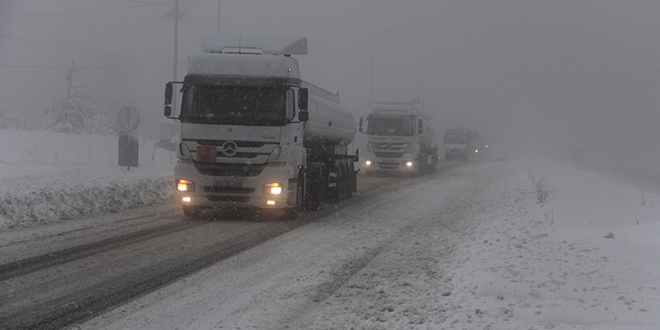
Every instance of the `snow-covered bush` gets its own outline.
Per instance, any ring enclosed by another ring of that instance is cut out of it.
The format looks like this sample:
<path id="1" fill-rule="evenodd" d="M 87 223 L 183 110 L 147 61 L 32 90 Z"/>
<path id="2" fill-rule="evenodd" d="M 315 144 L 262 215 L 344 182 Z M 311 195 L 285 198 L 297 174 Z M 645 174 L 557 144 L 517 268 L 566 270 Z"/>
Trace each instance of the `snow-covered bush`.
<path id="1" fill-rule="evenodd" d="M 538 180 L 532 175 L 530 175 L 530 179 L 533 184 L 534 193 L 537 200 L 537 203 L 541 204 L 545 204 L 547 202 L 550 195 L 552 193 L 556 190 L 552 189 L 549 189 L 546 185 L 543 179 Z"/>

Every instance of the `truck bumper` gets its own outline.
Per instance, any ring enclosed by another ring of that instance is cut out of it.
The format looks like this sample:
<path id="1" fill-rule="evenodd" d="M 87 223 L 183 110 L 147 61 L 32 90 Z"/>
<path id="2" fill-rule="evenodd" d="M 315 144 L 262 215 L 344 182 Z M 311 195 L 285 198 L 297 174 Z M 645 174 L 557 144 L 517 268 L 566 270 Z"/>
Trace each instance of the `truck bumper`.
<path id="1" fill-rule="evenodd" d="M 463 159 L 467 157 L 468 155 L 468 150 L 466 149 L 447 149 L 445 152 L 445 158 L 446 160 L 457 159 Z"/>
<path id="2" fill-rule="evenodd" d="M 361 161 L 361 169 L 368 173 L 374 173 L 378 172 L 383 173 L 409 173 L 418 172 L 420 165 L 418 162 L 419 154 L 415 153 L 406 153 L 401 157 L 394 158 L 384 157 L 378 157 L 372 153 L 366 153 L 364 156 L 360 155 Z"/>
<path id="3" fill-rule="evenodd" d="M 200 172 L 192 162 L 180 161 L 175 166 L 174 174 L 175 184 L 175 198 L 179 204 L 212 208 L 246 208 L 279 209 L 293 207 L 291 194 L 295 192 L 294 188 L 296 181 L 289 179 L 290 175 L 288 167 L 276 166 L 267 166 L 256 176 L 226 176 L 206 175 Z M 190 182 L 188 187 L 181 187 L 181 179 Z M 293 190 L 288 190 L 291 185 Z M 275 193 L 279 190 L 279 194 Z"/>

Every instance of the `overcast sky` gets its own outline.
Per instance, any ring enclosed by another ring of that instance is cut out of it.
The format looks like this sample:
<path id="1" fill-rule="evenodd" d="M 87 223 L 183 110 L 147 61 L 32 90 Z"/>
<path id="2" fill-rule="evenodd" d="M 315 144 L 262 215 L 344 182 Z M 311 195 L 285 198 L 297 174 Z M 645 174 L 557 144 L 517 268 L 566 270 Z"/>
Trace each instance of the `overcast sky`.
<path id="1" fill-rule="evenodd" d="M 180 0 L 182 19 L 179 24 L 178 79 L 183 78 L 188 55 L 198 52 L 201 33 L 218 33 L 218 6 L 220 2 L 220 33 L 286 34 L 308 37 L 310 54 L 299 57 L 303 79 L 334 92 L 339 91 L 343 103 L 358 117 L 367 113 L 372 86 L 374 100 L 409 100 L 422 95 L 427 111 L 432 112 L 437 130 L 458 126 L 474 129 L 503 148 L 526 151 L 536 149 L 560 154 L 578 146 L 601 158 L 614 157 L 627 161 L 641 157 L 660 161 L 659 63 L 660 45 L 660 2 L 656 0 L 614 1 L 600 0 L 550 1 L 458 0 L 454 1 L 422 0 L 393 1 L 373 0 Z M 142 133 L 154 136 L 157 123 L 162 117 L 163 85 L 173 77 L 174 22 L 171 18 L 174 0 L 1 0 L 0 5 L 0 107 L 25 115 L 40 116 L 49 105 L 66 97 L 66 69 L 73 59 L 81 69 L 74 77 L 74 85 L 83 84 L 118 105 L 134 105 L 143 115 Z"/>

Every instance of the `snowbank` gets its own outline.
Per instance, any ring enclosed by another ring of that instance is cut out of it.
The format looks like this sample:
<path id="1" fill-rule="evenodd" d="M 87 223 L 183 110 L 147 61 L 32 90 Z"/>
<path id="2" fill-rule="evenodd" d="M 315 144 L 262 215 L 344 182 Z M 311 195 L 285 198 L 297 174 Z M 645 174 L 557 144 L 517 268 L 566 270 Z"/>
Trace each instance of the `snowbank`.
<path id="1" fill-rule="evenodd" d="M 0 230 L 43 224 L 77 217 L 98 212 L 112 212 L 132 207 L 163 202 L 172 197 L 171 180 L 173 158 L 169 151 L 153 148 L 156 142 L 140 137 L 139 167 L 131 168 L 118 166 L 118 136 L 78 134 L 67 134 L 45 131 L 0 130 L 0 181 Z"/>
<path id="2" fill-rule="evenodd" d="M 577 328 L 610 329 L 660 329 L 660 231 L 660 196 L 641 189 L 624 185 L 565 163 L 528 161 L 519 165 L 513 175 L 497 185 L 487 188 L 480 196 L 483 209 L 474 215 L 479 221 L 470 238 L 459 248 L 451 276 L 454 287 L 447 323 L 453 328 L 492 329 Z M 534 183 L 543 181 L 550 192 L 544 203 L 538 200 Z"/>

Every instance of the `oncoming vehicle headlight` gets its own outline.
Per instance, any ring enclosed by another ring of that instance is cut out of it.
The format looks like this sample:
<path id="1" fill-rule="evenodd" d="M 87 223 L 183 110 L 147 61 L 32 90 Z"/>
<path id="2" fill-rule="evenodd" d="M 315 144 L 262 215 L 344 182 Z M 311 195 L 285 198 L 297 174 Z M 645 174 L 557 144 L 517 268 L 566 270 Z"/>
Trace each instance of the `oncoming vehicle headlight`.
<path id="1" fill-rule="evenodd" d="M 370 160 L 366 160 L 365 163 L 366 166 L 368 166 L 372 165 L 372 161 Z"/>
<path id="2" fill-rule="evenodd" d="M 413 166 L 413 162 L 412 161 L 408 161 L 407 163 L 406 161 L 406 166 L 408 167 L 412 167 Z"/>
<path id="3" fill-rule="evenodd" d="M 176 187 L 178 191 L 185 192 L 194 192 L 195 190 L 195 185 L 192 181 L 183 179 L 179 179 L 176 183 Z"/>
<path id="4" fill-rule="evenodd" d="M 264 193 L 269 194 L 276 195 L 280 195 L 282 192 L 282 185 L 279 183 L 268 183 L 264 185 Z"/>

